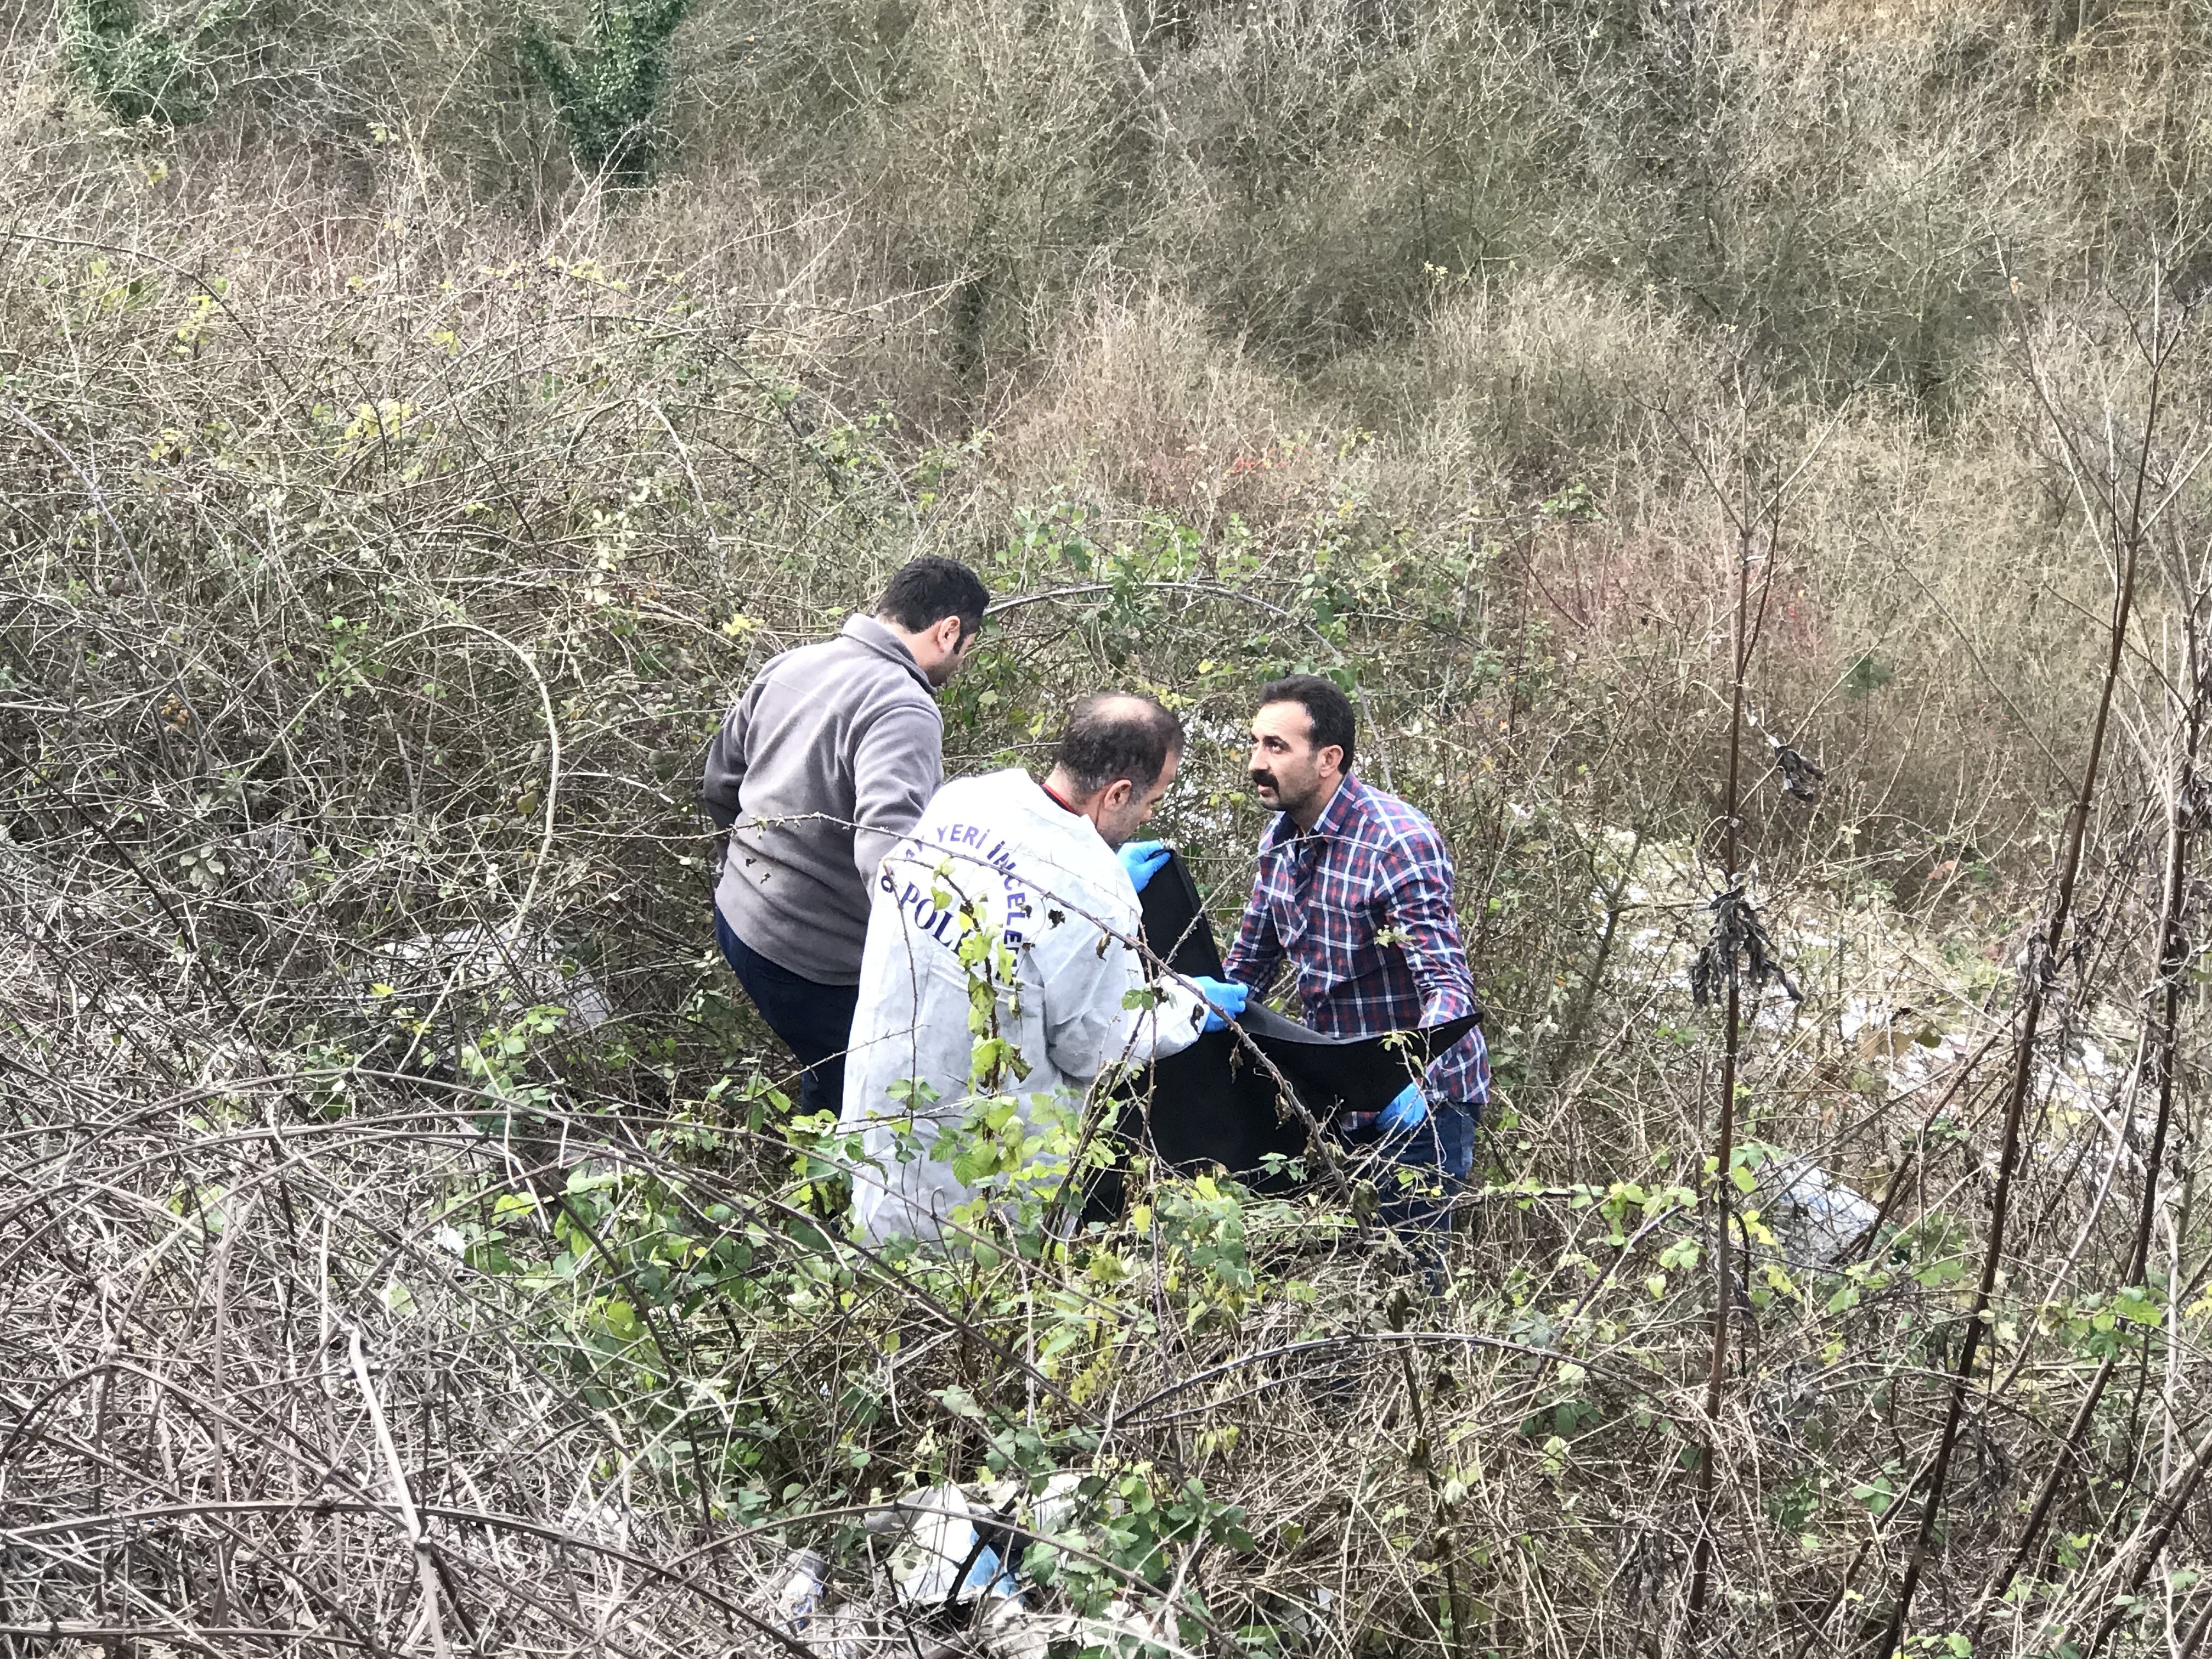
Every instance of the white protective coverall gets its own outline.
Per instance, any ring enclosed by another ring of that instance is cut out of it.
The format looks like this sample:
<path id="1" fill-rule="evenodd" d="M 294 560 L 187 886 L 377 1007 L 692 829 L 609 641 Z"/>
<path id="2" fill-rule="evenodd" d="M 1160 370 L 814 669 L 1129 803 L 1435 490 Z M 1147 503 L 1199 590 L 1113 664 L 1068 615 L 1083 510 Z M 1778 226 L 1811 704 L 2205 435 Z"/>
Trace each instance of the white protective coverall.
<path id="1" fill-rule="evenodd" d="M 960 941 L 976 928 L 1000 933 L 1013 957 L 1012 977 L 998 976 L 996 1030 L 1028 1063 L 1026 1076 L 1004 1079 L 998 1092 L 1016 1097 L 1025 1125 L 1040 1097 L 1074 1105 L 1103 1068 L 1174 1054 L 1194 1041 L 1206 1015 L 1203 1000 L 1182 981 L 1161 979 L 1155 1007 L 1129 1009 L 1124 998 L 1148 982 L 1137 951 L 1139 904 L 1129 878 L 1091 820 L 1061 806 L 1022 769 L 1012 769 L 945 784 L 914 830 L 883 861 L 873 884 L 840 1127 L 863 1134 L 866 1162 L 854 1170 L 854 1212 L 864 1237 L 875 1243 L 896 1234 L 935 1242 L 950 1212 L 977 1195 L 945 1163 L 927 1156 L 942 1128 L 957 1126 L 972 1098 L 971 989 L 982 969 L 960 961 Z M 933 1099 L 899 1087 L 912 1079 L 930 1086 Z"/>

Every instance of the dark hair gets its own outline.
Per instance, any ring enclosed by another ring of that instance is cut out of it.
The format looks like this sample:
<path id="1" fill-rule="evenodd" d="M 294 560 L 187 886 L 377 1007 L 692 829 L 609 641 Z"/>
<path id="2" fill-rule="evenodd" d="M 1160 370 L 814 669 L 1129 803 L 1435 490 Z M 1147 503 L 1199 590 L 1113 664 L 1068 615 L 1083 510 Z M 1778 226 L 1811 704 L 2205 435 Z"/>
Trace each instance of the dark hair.
<path id="1" fill-rule="evenodd" d="M 1340 770 L 1350 772 L 1355 751 L 1356 715 L 1351 698 L 1333 681 L 1322 676 L 1300 674 L 1285 677 L 1267 684 L 1260 693 L 1259 707 L 1291 702 L 1302 704 L 1310 716 L 1314 749 L 1336 745 L 1341 750 Z"/>
<path id="2" fill-rule="evenodd" d="M 1171 757 L 1184 749 L 1184 730 L 1176 716 L 1152 698 L 1108 691 L 1085 698 L 1073 710 L 1059 743 L 1055 761 L 1081 797 L 1087 798 L 1121 779 L 1128 779 L 1140 792 L 1149 790 L 1158 781 Z"/>
<path id="3" fill-rule="evenodd" d="M 981 625 L 990 596 L 981 580 L 964 563 L 945 556 L 927 556 L 909 561 L 893 574 L 876 610 L 877 616 L 894 622 L 910 633 L 925 630 L 949 616 L 958 617 L 963 638 Z"/>

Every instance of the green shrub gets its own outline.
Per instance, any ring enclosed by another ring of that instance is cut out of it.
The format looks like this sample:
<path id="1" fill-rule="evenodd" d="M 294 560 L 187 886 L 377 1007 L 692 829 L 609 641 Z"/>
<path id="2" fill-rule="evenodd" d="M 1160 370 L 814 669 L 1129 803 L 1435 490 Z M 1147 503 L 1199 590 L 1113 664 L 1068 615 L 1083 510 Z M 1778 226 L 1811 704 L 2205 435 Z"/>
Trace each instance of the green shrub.
<path id="1" fill-rule="evenodd" d="M 182 38 L 145 21 L 134 0 L 65 0 L 62 15 L 65 52 L 71 67 L 101 107 L 119 121 L 134 124 L 145 121 L 173 127 L 205 119 L 219 92 L 208 49 L 244 14 L 246 0 L 209 0 Z"/>
<path id="2" fill-rule="evenodd" d="M 584 48 L 559 40 L 537 19 L 526 20 L 521 44 L 524 64 L 556 104 L 576 162 L 584 171 L 616 186 L 641 187 L 653 182 L 665 137 L 653 118 L 667 79 L 666 52 L 669 38 L 690 9 L 689 0 L 594 0 L 590 16 L 591 45 Z"/>

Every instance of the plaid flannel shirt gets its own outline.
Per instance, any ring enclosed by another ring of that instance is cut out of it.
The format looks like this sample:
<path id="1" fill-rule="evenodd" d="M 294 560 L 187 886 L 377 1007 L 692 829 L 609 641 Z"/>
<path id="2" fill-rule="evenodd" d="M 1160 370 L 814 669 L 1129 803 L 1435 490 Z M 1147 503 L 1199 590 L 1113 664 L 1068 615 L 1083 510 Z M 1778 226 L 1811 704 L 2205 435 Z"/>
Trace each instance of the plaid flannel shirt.
<path id="1" fill-rule="evenodd" d="M 1291 964 L 1304 1021 L 1332 1036 L 1369 1036 L 1439 1024 L 1475 1011 L 1478 1004 L 1453 905 L 1454 870 L 1434 825 L 1418 809 L 1347 775 L 1310 831 L 1302 834 L 1287 814 L 1279 814 L 1261 836 L 1254 891 L 1226 964 L 1226 976 L 1265 996 L 1286 958 Z M 1424 1081 L 1430 1097 L 1477 1109 L 1487 1101 L 1491 1082 L 1486 1048 L 1480 1027 L 1431 1064 Z"/>

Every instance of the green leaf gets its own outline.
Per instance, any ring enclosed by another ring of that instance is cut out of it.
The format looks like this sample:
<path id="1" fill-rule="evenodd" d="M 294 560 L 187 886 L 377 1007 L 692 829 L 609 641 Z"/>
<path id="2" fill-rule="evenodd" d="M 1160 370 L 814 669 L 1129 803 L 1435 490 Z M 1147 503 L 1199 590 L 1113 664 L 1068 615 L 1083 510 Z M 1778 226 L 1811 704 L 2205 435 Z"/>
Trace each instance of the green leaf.
<path id="1" fill-rule="evenodd" d="M 972 1420 L 981 1421 L 985 1419 L 986 1413 L 971 1393 L 957 1384 L 952 1384 L 940 1390 L 933 1391 L 932 1396 L 954 1415 Z"/>
<path id="2" fill-rule="evenodd" d="M 1852 1491 L 1853 1498 L 1866 1506 L 1874 1515 L 1880 1516 L 1885 1514 L 1895 1501 L 1895 1493 L 1888 1477 L 1878 1476 L 1872 1481 L 1855 1486 Z"/>
<path id="3" fill-rule="evenodd" d="M 2141 1289 L 2130 1287 L 2118 1292 L 2112 1305 L 2112 1312 L 2120 1319 L 2145 1327 L 2156 1328 L 2163 1322 L 2164 1310 Z"/>

